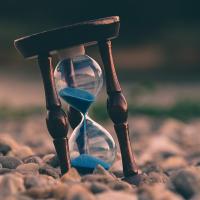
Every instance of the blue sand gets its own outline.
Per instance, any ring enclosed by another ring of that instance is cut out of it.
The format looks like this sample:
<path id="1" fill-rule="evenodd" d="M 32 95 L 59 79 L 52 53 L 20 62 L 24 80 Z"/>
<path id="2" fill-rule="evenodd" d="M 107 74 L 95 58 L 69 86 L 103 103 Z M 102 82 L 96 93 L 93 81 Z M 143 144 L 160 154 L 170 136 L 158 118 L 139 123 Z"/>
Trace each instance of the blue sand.
<path id="1" fill-rule="evenodd" d="M 87 148 L 86 139 L 84 138 L 88 137 L 86 135 L 86 116 L 85 116 L 90 106 L 95 100 L 95 96 L 85 90 L 80 89 L 76 88 L 68 87 L 70 88 L 65 88 L 60 91 L 59 94 L 65 101 L 73 107 L 78 110 L 84 115 L 83 126 L 83 132 L 81 132 L 81 134 L 77 143 L 80 153 L 87 153 Z"/>
<path id="2" fill-rule="evenodd" d="M 102 160 L 98 158 L 91 156 L 87 154 L 81 154 L 81 155 L 71 161 L 71 163 L 72 167 L 76 168 L 79 172 L 84 174 L 93 172 L 93 171 L 96 167 L 97 165 L 101 165 L 103 167 L 107 170 L 110 168 L 110 164 L 109 164 Z"/>
<path id="3" fill-rule="evenodd" d="M 80 132 L 77 138 L 76 137 L 76 141 L 79 153 L 82 154 L 88 154 L 89 150 L 88 149 L 87 134 L 87 122 L 85 114 L 84 113 L 84 118 L 83 123 L 80 129 Z"/>
<path id="4" fill-rule="evenodd" d="M 75 88 L 63 88 L 59 93 L 60 96 L 69 104 L 73 107 L 78 110 L 82 113 L 85 114 L 89 108 L 91 104 L 95 101 L 95 96 L 88 92 L 84 90 Z"/>

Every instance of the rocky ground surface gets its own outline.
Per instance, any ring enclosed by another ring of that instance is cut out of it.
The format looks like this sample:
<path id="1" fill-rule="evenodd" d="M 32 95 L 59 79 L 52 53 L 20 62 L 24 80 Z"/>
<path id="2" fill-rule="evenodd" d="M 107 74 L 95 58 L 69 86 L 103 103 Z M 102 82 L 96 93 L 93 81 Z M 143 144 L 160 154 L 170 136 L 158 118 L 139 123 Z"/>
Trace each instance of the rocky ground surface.
<path id="1" fill-rule="evenodd" d="M 0 199 L 5 200 L 17 200 L 45 199 L 52 200 L 56 199 L 69 200 L 123 200 L 181 200 L 185 199 L 200 200 L 200 136 L 199 132 L 200 128 L 200 120 L 195 120 L 185 123 L 172 119 L 156 119 L 141 117 L 135 117 L 130 119 L 131 128 L 130 133 L 136 155 L 136 159 L 141 170 L 140 179 L 132 177 L 126 180 L 123 179 L 122 168 L 120 154 L 117 155 L 116 161 L 109 172 L 104 170 L 101 166 L 97 166 L 92 174 L 81 176 L 75 169 L 71 169 L 68 174 L 61 177 L 60 171 L 58 167 L 58 161 L 55 155 L 51 140 L 47 133 L 43 119 L 39 117 L 34 117 L 20 121 L 8 121 L 0 122 L 1 133 L 0 136 Z M 111 124 L 107 124 L 105 128 L 113 132 Z"/>

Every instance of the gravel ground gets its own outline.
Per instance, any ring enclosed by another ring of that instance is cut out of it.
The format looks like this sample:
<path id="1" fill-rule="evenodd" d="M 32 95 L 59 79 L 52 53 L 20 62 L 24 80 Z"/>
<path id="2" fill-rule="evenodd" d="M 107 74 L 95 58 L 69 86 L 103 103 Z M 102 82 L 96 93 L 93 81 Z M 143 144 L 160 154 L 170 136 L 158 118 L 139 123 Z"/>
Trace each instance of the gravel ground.
<path id="1" fill-rule="evenodd" d="M 141 170 L 140 179 L 135 186 L 133 177 L 125 181 L 122 177 L 122 170 L 120 154 L 118 153 L 116 161 L 109 172 L 104 170 L 101 166 L 97 166 L 92 174 L 81 176 L 75 169 L 71 169 L 68 174 L 61 177 L 57 158 L 55 155 L 51 140 L 48 134 L 42 117 L 32 117 L 21 121 L 8 121 L 0 122 L 1 133 L 0 136 L 0 199 L 18 199 L 23 200 L 40 199 L 85 200 L 108 200 L 112 199 L 119 200 L 124 199 L 129 200 L 178 200 L 189 199 L 196 200 L 200 199 L 200 136 L 199 132 L 200 126 L 200 120 L 195 120 L 185 123 L 172 119 L 155 119 L 143 117 L 135 117 L 130 119 L 131 135 L 131 140 L 134 141 L 134 149 L 136 153 L 136 158 Z M 114 132 L 110 123 L 104 126 L 110 131 Z"/>

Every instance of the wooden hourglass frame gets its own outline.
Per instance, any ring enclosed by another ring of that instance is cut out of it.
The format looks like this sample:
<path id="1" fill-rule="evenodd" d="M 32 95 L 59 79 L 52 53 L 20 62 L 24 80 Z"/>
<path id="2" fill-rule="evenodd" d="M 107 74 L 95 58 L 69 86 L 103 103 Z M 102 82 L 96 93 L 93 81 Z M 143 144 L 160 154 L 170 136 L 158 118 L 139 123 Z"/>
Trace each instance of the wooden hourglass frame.
<path id="1" fill-rule="evenodd" d="M 112 54 L 111 43 L 111 39 L 116 38 L 119 32 L 120 22 L 118 15 L 110 17 L 84 22 L 64 27 L 31 35 L 15 40 L 15 46 L 22 55 L 27 58 L 37 57 L 43 81 L 46 101 L 47 116 L 46 121 L 48 130 L 53 139 L 53 141 L 58 157 L 62 174 L 67 173 L 70 167 L 70 159 L 67 135 L 69 122 L 72 128 L 74 128 L 81 122 L 81 114 L 70 106 L 67 116 L 62 109 L 60 100 L 57 93 L 54 81 L 53 70 L 51 54 L 58 50 L 82 44 L 85 45 L 90 45 L 94 43 L 98 43 L 99 48 L 104 67 L 106 82 L 107 93 L 108 97 L 107 102 L 107 109 L 110 117 L 114 124 L 114 128 L 118 138 L 121 152 L 124 176 L 129 177 L 138 174 L 138 170 L 131 147 L 128 124 L 127 120 L 128 114 L 128 108 L 126 100 L 122 93 L 115 69 Z"/>

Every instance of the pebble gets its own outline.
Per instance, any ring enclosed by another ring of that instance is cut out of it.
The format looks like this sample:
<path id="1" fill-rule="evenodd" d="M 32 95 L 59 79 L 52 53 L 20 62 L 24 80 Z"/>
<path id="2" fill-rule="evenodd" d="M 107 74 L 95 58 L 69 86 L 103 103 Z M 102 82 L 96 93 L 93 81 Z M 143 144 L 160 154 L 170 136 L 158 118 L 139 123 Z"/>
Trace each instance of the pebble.
<path id="1" fill-rule="evenodd" d="M 126 192 L 119 192 L 109 191 L 107 192 L 101 193 L 97 195 L 96 196 L 97 200 L 113 200 L 111 199 L 116 200 L 137 200 L 137 198 L 135 194 L 131 193 L 130 194 Z"/>
<path id="2" fill-rule="evenodd" d="M 42 165 L 39 169 L 39 173 L 42 174 L 48 175 L 56 179 L 60 177 L 60 175 L 58 171 L 59 170 L 57 170 L 54 168 L 48 165 L 44 165 L 43 167 Z"/>
<path id="3" fill-rule="evenodd" d="M 106 184 L 115 180 L 117 179 L 111 176 L 96 174 L 88 174 L 90 175 L 86 175 L 82 177 L 82 182 L 99 182 L 104 183 Z"/>
<path id="4" fill-rule="evenodd" d="M 87 184 L 87 188 L 94 194 L 96 194 L 104 192 L 109 190 L 109 187 L 106 185 L 102 183 L 98 182 L 94 182 L 90 183 L 91 182 L 86 182 Z"/>
<path id="5" fill-rule="evenodd" d="M 147 173 L 147 174 L 151 172 L 155 172 L 162 173 L 163 171 L 163 170 L 159 164 L 155 162 L 150 161 L 146 163 L 142 166 L 142 169 L 141 169 L 143 173 Z"/>
<path id="6" fill-rule="evenodd" d="M 28 163 L 26 164 L 22 164 L 17 167 L 16 170 L 18 172 L 25 175 L 27 174 L 38 175 L 39 173 L 39 165 L 35 163 Z"/>
<path id="7" fill-rule="evenodd" d="M 161 135 L 157 135 L 149 139 L 149 146 L 146 147 L 145 152 L 140 156 L 138 160 L 140 165 L 144 165 L 144 164 L 157 158 L 157 160 L 161 160 L 162 158 L 161 154 L 166 153 L 170 154 L 169 153 L 174 155 L 181 156 L 183 155 L 183 152 L 175 143 L 165 136 Z"/>
<path id="8" fill-rule="evenodd" d="M 147 176 L 147 174 L 139 172 L 137 175 L 126 177 L 125 176 L 122 180 L 127 182 L 128 183 L 129 183 L 134 186 L 138 186 L 142 183 L 143 179 Z"/>
<path id="9" fill-rule="evenodd" d="M 100 165 L 96 165 L 98 166 L 94 169 L 93 174 L 105 175 L 106 176 L 113 178 L 115 178 L 114 174 L 112 174 L 103 167 Z"/>
<path id="10" fill-rule="evenodd" d="M 53 188 L 52 186 L 49 186 L 45 187 L 34 187 L 27 190 L 23 193 L 25 195 L 30 197 L 34 199 L 41 199 L 52 198 L 52 192 Z"/>
<path id="11" fill-rule="evenodd" d="M 133 186 L 126 182 L 122 181 L 115 181 L 108 183 L 108 187 L 112 190 L 121 191 L 129 191 L 133 190 Z"/>
<path id="12" fill-rule="evenodd" d="M 28 175 L 24 177 L 24 184 L 27 190 L 28 189 L 35 187 L 45 187 L 49 186 L 54 185 L 54 186 L 58 184 L 58 181 L 53 178 L 53 177 L 45 175 L 38 175 L 36 176 L 32 175 Z"/>
<path id="13" fill-rule="evenodd" d="M 22 147 L 15 149 L 11 149 L 13 150 L 9 151 L 7 155 L 13 156 L 19 158 L 19 159 L 23 159 L 30 156 L 34 155 L 34 153 L 30 147 L 26 146 L 22 146 Z"/>
<path id="14" fill-rule="evenodd" d="M 39 157 L 35 155 L 31 155 L 33 156 L 29 156 L 23 159 L 23 162 L 26 163 L 35 163 L 39 165 L 43 164 L 43 160 Z"/>
<path id="15" fill-rule="evenodd" d="M 16 194 L 16 193 L 25 191 L 24 183 L 23 179 L 20 175 L 15 173 L 16 174 L 7 174 L 1 177 L 0 182 L 0 195 L 3 196 L 7 196 L 12 194 Z"/>
<path id="16" fill-rule="evenodd" d="M 120 178 L 123 177 L 123 169 L 121 160 L 115 162 L 114 163 L 109 170 L 111 172 L 113 172 L 111 173 L 115 175 L 115 176 Z"/>
<path id="17" fill-rule="evenodd" d="M 186 167 L 187 165 L 187 163 L 185 159 L 179 156 L 172 156 L 174 157 L 169 157 L 169 158 L 164 160 L 161 162 L 161 166 L 164 170 L 165 171 L 170 171 L 175 170 Z"/>
<path id="18" fill-rule="evenodd" d="M 33 199 L 27 196 L 19 194 L 15 194 L 17 195 L 10 195 L 2 197 L 5 199 L 3 200 L 33 200 Z"/>
<path id="19" fill-rule="evenodd" d="M 0 143 L 0 144 L 9 146 L 10 149 L 15 149 L 19 148 L 19 144 L 12 139 L 9 134 L 2 134 L 1 132 Z"/>
<path id="20" fill-rule="evenodd" d="M 11 149 L 12 148 L 8 145 L 0 142 L 0 153 L 3 153 L 1 154 L 6 155 Z"/>
<path id="21" fill-rule="evenodd" d="M 167 189 L 163 184 L 156 184 L 152 185 L 146 185 L 142 187 L 139 188 L 137 192 L 139 200 L 182 200 L 184 199 L 180 196 L 168 190 Z"/>
<path id="22" fill-rule="evenodd" d="M 35 199 L 42 200 L 46 199 L 51 200 L 61 199 L 74 200 L 113 200 L 132 200 L 136 199 L 141 200 L 181 200 L 185 199 L 196 200 L 200 200 L 200 171 L 199 150 L 198 141 L 198 137 L 194 134 L 198 133 L 199 128 L 196 129 L 178 121 L 174 120 L 167 120 L 162 126 L 157 128 L 156 132 L 152 130 L 148 130 L 142 131 L 143 126 L 141 126 L 141 133 L 136 141 L 134 139 L 134 144 L 136 147 L 136 160 L 139 161 L 140 168 L 143 173 L 138 175 L 123 179 L 123 173 L 120 155 L 118 152 L 116 160 L 109 171 L 105 170 L 101 165 L 97 166 L 92 174 L 81 176 L 74 167 L 67 173 L 60 178 L 60 172 L 58 168 L 59 164 L 58 157 L 54 154 L 48 154 L 42 157 L 38 156 L 28 147 L 20 145 L 9 137 L 0 137 L 0 199 L 7 200 L 31 200 Z M 39 155 L 44 155 L 44 151 L 38 151 L 33 147 L 36 152 L 43 153 Z M 196 167 L 185 167 L 190 164 L 196 165 Z M 185 140 L 181 136 L 187 136 Z M 53 152 L 52 150 L 45 152 Z M 192 137 L 190 133 L 192 130 Z"/>
<path id="23" fill-rule="evenodd" d="M 169 180 L 168 179 L 167 175 L 163 173 L 151 172 L 148 174 L 142 174 L 141 179 L 138 185 L 151 185 L 157 183 L 165 183 Z"/>
<path id="24" fill-rule="evenodd" d="M 192 197 L 198 193 L 199 193 L 200 189 L 200 171 L 199 169 L 194 167 L 189 167 L 191 168 L 184 169 L 179 171 L 175 174 L 171 176 L 170 180 L 172 185 L 177 193 L 178 193 L 183 196 L 183 197 L 187 199 Z"/>
<path id="25" fill-rule="evenodd" d="M 45 155 L 43 158 L 43 161 L 49 165 L 53 167 L 58 167 L 59 165 L 59 161 L 57 155 L 53 154 L 47 154 L 49 155 Z"/>
<path id="26" fill-rule="evenodd" d="M 2 168 L 14 169 L 19 165 L 23 163 L 22 161 L 17 158 L 9 156 L 0 156 L 0 164 L 4 167 Z"/>
<path id="27" fill-rule="evenodd" d="M 180 139 L 180 135 L 182 135 L 183 131 L 184 127 L 185 129 L 185 124 L 177 120 L 173 119 L 167 119 L 169 120 L 165 120 L 159 131 L 159 135 L 160 134 L 167 136 L 167 137 L 175 142 L 178 142 Z"/>
<path id="28" fill-rule="evenodd" d="M 80 182 L 81 181 L 81 177 L 78 172 L 75 168 L 71 168 L 70 170 L 69 168 L 69 171 L 61 177 L 61 182 L 67 183 L 68 182 Z"/>
<path id="29" fill-rule="evenodd" d="M 12 172 L 12 170 L 7 168 L 1 168 L 0 171 L 0 175 Z"/>
<path id="30" fill-rule="evenodd" d="M 109 170 L 111 172 L 116 176 L 119 177 L 123 177 L 123 170 L 121 158 L 121 154 L 118 152 L 117 152 L 115 161 Z"/>
<path id="31" fill-rule="evenodd" d="M 62 184 L 64 185 L 59 185 L 58 187 L 54 188 L 53 193 L 53 197 L 57 199 L 77 200 L 94 200 L 96 199 L 92 193 L 85 187 L 83 185 L 77 184 L 70 185 L 66 185 Z"/>

